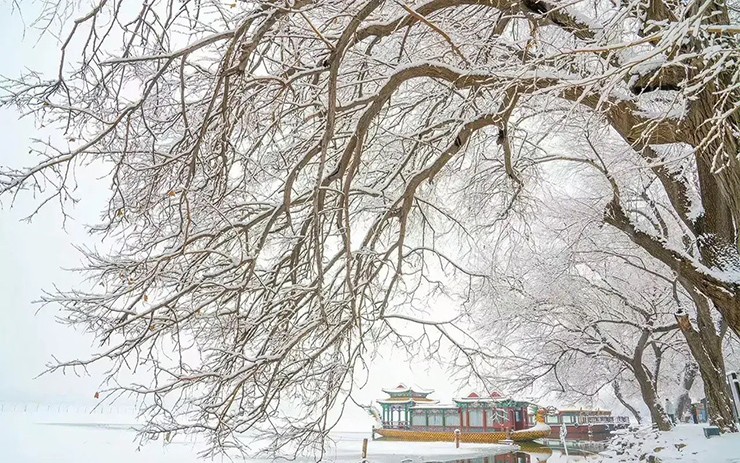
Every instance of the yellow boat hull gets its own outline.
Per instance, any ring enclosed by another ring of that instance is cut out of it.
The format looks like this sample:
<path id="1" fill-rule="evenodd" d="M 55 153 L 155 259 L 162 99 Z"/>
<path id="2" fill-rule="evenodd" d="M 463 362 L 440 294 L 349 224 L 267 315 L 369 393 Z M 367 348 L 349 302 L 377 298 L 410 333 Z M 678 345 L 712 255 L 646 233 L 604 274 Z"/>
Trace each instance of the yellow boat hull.
<path id="1" fill-rule="evenodd" d="M 503 431 L 497 432 L 462 432 L 460 436 L 461 442 L 468 443 L 498 443 L 505 440 L 510 439 L 515 442 L 524 442 L 546 437 L 550 435 L 550 431 L 549 427 L 537 427 L 508 433 Z M 382 429 L 374 429 L 376 433 L 386 438 L 409 441 L 455 441 L 455 435 L 453 431 L 431 431 L 392 429 Z"/>

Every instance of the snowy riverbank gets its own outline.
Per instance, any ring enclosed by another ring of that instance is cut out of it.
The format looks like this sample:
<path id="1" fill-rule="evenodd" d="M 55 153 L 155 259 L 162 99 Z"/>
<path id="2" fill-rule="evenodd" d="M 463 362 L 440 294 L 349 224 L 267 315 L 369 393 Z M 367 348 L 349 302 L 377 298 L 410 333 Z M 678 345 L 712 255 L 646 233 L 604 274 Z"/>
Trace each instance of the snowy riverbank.
<path id="1" fill-rule="evenodd" d="M 740 463 L 740 433 L 715 437 L 707 439 L 703 433 L 703 429 L 706 425 L 680 424 L 671 431 L 667 432 L 658 432 L 646 429 L 641 430 L 634 434 L 624 433 L 615 437 L 612 445 L 614 449 L 601 454 L 605 456 L 604 463 L 627 463 L 648 461 L 650 455 L 656 458 L 662 463 Z"/>

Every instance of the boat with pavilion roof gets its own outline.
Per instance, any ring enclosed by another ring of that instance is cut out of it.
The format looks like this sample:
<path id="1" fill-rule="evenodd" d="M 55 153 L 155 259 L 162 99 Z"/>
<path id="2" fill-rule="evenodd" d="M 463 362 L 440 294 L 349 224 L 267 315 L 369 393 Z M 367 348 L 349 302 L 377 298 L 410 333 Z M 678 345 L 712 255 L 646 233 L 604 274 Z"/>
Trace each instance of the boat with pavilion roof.
<path id="1" fill-rule="evenodd" d="M 504 441 L 529 441 L 549 436 L 552 429 L 544 422 L 545 409 L 536 409 L 535 422 L 531 424 L 528 411 L 531 407 L 537 408 L 535 404 L 506 397 L 496 391 L 486 396 L 473 392 L 465 397 L 454 398 L 452 404 L 441 404 L 436 400 L 429 397 L 434 391 L 400 384 L 394 388 L 382 389 L 389 396 L 377 401 L 381 408 L 368 407 L 368 411 L 376 420 L 378 426 L 373 428 L 373 437 L 377 434 L 385 438 L 412 441 L 450 441 L 455 439 L 455 433 L 459 431 L 461 442 L 482 443 L 496 443 Z"/>

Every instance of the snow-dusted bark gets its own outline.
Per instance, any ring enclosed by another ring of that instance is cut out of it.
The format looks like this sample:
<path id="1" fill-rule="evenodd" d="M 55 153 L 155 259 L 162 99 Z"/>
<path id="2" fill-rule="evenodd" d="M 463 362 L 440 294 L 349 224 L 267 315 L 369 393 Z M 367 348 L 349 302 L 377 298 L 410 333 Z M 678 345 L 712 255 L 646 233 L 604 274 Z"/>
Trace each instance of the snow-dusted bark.
<path id="1" fill-rule="evenodd" d="M 728 392 L 726 377 L 725 359 L 722 347 L 725 334 L 724 321 L 718 323 L 714 319 L 707 299 L 687 284 L 686 289 L 696 309 L 696 323 L 692 323 L 687 313 L 680 313 L 676 316 L 679 328 L 686 339 L 690 350 L 696 362 L 701 375 L 707 400 L 709 415 L 712 423 L 717 426 L 724 432 L 736 432 L 738 429 L 734 414 L 732 399 Z"/>

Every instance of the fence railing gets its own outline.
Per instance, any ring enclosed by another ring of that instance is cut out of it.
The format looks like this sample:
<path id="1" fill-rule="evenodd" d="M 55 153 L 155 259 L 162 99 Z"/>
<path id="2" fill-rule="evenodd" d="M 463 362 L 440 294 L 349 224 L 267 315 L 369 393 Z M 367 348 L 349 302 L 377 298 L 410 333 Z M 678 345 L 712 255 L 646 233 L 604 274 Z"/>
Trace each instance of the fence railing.
<path id="1" fill-rule="evenodd" d="M 629 418 L 624 416 L 601 416 L 596 415 L 592 416 L 577 416 L 577 424 L 588 425 L 603 424 L 610 425 L 629 424 Z"/>
<path id="2" fill-rule="evenodd" d="M 383 421 L 383 427 L 387 429 L 408 429 L 410 424 L 409 422 L 405 421 Z"/>

